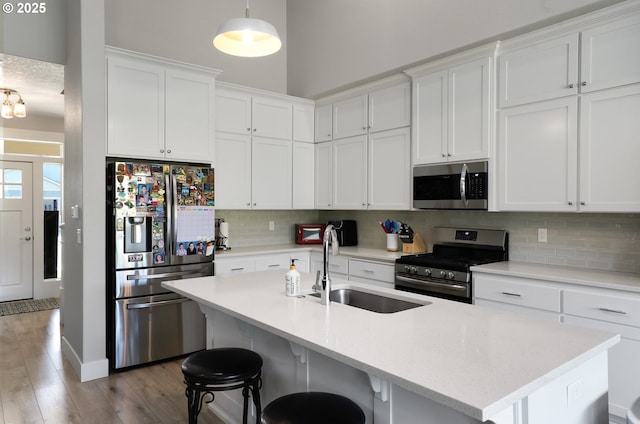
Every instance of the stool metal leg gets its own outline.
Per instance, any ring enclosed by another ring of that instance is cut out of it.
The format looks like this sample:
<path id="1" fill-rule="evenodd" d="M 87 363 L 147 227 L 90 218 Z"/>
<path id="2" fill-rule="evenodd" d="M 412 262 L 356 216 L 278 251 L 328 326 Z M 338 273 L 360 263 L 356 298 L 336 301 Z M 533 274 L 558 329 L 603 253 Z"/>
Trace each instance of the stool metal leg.
<path id="1" fill-rule="evenodd" d="M 209 391 L 203 391 L 187 386 L 185 392 L 188 402 L 188 424 L 197 424 L 197 418 L 202 409 L 204 400 L 207 404 L 213 402 L 214 398 L 213 392 Z M 210 395 L 211 399 L 205 401 L 205 396 Z"/>

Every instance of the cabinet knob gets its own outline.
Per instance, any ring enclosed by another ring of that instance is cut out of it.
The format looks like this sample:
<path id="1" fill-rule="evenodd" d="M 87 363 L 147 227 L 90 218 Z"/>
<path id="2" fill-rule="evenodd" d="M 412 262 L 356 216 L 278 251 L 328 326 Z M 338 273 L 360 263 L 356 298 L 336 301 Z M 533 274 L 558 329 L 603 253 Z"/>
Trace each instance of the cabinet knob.
<path id="1" fill-rule="evenodd" d="M 247 206 L 251 206 L 251 204 L 249 202 L 245 205 Z"/>
<path id="2" fill-rule="evenodd" d="M 332 137 L 331 136 L 330 132 L 329 134 L 327 134 L 328 137 Z"/>
<path id="3" fill-rule="evenodd" d="M 164 149 L 160 149 L 160 153 L 164 153 Z"/>
<path id="4" fill-rule="evenodd" d="M 569 206 L 573 205 L 573 202 L 572 201 L 568 201 L 568 205 L 571 205 Z"/>
<path id="5" fill-rule="evenodd" d="M 253 206 L 256 206 L 258 204 L 254 203 L 253 202 Z"/>
<path id="6" fill-rule="evenodd" d="M 169 148 L 169 150 L 167 150 L 167 153 L 170 154 L 172 152 Z"/>
<path id="7" fill-rule="evenodd" d="M 249 127 L 247 127 L 247 131 L 251 131 L 251 128 Z"/>
<path id="8" fill-rule="evenodd" d="M 365 126 L 363 126 L 362 129 L 365 130 L 368 128 Z"/>
<path id="9" fill-rule="evenodd" d="M 256 132 L 258 130 L 255 128 L 254 127 L 253 132 Z"/>
<path id="10" fill-rule="evenodd" d="M 585 201 L 581 201 L 580 204 L 584 206 L 585 204 L 586 206 L 586 202 Z"/>
<path id="11" fill-rule="evenodd" d="M 584 80 L 581 84 L 583 87 L 587 85 L 587 82 L 585 81 Z"/>
<path id="12" fill-rule="evenodd" d="M 447 156 L 450 157 L 453 155 L 451 153 L 447 153 Z"/>
<path id="13" fill-rule="evenodd" d="M 568 86 L 569 89 L 574 88 L 574 84 L 572 83 L 571 82 Z"/>
<path id="14" fill-rule="evenodd" d="M 443 158 L 446 157 L 446 156 L 443 152 L 442 155 Z"/>

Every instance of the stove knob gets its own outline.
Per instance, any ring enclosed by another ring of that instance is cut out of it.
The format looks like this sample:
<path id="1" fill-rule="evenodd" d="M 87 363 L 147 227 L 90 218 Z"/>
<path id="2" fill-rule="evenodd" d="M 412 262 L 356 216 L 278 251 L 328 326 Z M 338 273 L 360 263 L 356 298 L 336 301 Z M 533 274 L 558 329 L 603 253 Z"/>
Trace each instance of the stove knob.
<path id="1" fill-rule="evenodd" d="M 418 272 L 418 268 L 414 266 L 413 266 L 411 270 L 411 271 L 413 274 L 417 274 Z"/>
<path id="2" fill-rule="evenodd" d="M 441 278 L 446 278 L 446 273 L 443 269 L 441 272 L 440 270 L 440 274 L 439 272 Z"/>
<path id="3" fill-rule="evenodd" d="M 411 271 L 411 266 L 407 265 L 405 265 L 404 268 L 405 272 L 410 273 Z"/>
<path id="4" fill-rule="evenodd" d="M 425 270 L 425 274 L 426 276 L 430 276 L 432 272 L 432 270 L 428 268 L 426 269 Z"/>
<path id="5" fill-rule="evenodd" d="M 455 273 L 451 271 L 449 271 L 448 274 L 447 273 L 449 279 L 454 279 L 455 277 Z"/>

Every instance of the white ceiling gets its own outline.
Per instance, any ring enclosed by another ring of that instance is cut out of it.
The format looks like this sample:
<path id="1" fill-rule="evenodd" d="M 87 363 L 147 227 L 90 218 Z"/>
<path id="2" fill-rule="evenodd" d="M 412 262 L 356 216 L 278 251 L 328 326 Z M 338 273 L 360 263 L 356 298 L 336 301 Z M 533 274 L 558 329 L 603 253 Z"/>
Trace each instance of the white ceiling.
<path id="1" fill-rule="evenodd" d="M 61 93 L 64 87 L 64 66 L 57 64 L 8 55 L 0 53 L 0 87 L 13 89 L 19 92 L 25 102 L 27 110 L 27 120 L 30 114 L 56 118 L 64 118 L 64 97 Z"/>

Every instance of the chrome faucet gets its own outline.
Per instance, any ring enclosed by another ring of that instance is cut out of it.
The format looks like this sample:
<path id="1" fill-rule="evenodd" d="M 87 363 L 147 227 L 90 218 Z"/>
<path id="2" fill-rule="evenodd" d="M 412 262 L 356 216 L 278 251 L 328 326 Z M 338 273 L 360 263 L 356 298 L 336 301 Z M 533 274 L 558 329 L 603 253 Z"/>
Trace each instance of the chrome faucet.
<path id="1" fill-rule="evenodd" d="M 338 254 L 338 238 L 334 227 L 332 224 L 328 224 L 325 229 L 323 236 L 323 274 L 321 284 L 319 284 L 320 276 L 320 271 L 318 271 L 316 278 L 316 282 L 313 288 L 316 291 L 320 290 L 321 298 L 321 304 L 326 305 L 330 304 L 331 281 L 329 275 L 329 243 L 331 243 L 333 256 Z"/>

